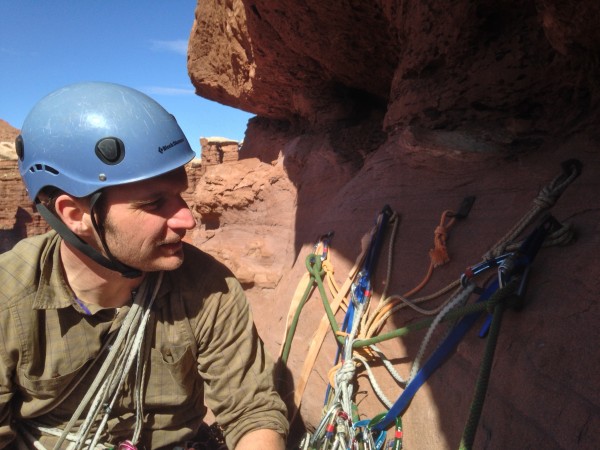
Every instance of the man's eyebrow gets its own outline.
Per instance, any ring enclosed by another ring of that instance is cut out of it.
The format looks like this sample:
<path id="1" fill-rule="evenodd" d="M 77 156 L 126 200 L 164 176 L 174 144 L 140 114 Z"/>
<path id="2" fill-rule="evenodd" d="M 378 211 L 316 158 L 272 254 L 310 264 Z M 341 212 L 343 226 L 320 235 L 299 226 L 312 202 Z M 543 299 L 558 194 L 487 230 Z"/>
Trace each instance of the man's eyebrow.
<path id="1" fill-rule="evenodd" d="M 152 189 L 148 189 L 143 192 L 139 197 L 134 199 L 129 202 L 132 204 L 139 204 L 141 205 L 152 202 L 158 198 L 171 195 L 176 192 L 179 194 L 181 194 L 189 189 L 189 183 L 182 183 L 178 186 L 172 184 L 163 188 Z"/>

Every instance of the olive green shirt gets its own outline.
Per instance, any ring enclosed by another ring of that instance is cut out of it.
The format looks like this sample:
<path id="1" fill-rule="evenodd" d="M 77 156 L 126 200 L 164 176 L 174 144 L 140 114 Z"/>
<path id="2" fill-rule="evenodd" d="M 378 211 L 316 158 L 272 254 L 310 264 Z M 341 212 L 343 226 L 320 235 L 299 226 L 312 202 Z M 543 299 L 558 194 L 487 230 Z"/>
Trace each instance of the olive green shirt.
<path id="1" fill-rule="evenodd" d="M 225 267 L 203 252 L 186 244 L 184 263 L 179 269 L 166 273 L 154 304 L 149 329 L 154 335 L 144 399 L 144 423 L 139 448 L 170 448 L 194 436 L 209 407 L 224 430 L 228 447 L 232 448 L 245 433 L 262 428 L 273 429 L 285 436 L 288 430 L 284 405 L 273 387 L 272 364 L 255 329 L 247 301 L 237 280 Z M 23 426 L 46 446 L 52 446 L 55 439 L 29 426 L 32 420 L 47 427 L 64 427 L 83 398 L 105 356 L 100 349 L 111 333 L 116 333 L 129 308 L 112 309 L 88 308 L 78 302 L 62 275 L 59 251 L 60 238 L 54 231 L 44 235 L 25 239 L 0 258 L 0 448 L 12 442 Z M 132 395 L 133 373 L 129 378 L 111 414 L 104 442 L 115 444 L 131 437 L 135 421 Z"/>

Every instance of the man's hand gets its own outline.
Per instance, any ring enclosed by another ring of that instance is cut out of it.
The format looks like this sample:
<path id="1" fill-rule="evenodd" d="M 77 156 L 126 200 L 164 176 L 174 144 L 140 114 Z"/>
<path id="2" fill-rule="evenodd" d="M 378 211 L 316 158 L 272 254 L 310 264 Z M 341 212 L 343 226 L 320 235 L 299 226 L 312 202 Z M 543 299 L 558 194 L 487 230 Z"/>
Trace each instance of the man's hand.
<path id="1" fill-rule="evenodd" d="M 267 429 L 258 429 L 250 432 L 244 435 L 238 442 L 234 450 L 285 450 L 285 443 L 283 438 L 280 434 L 273 430 Z"/>

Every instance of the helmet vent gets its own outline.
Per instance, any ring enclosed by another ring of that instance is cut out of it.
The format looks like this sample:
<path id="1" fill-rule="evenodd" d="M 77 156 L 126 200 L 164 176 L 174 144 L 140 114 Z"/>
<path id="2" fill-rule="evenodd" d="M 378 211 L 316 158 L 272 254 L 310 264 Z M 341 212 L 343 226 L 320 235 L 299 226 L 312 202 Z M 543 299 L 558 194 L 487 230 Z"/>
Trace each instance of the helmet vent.
<path id="1" fill-rule="evenodd" d="M 47 172 L 53 175 L 59 175 L 59 171 L 54 168 L 51 166 L 39 163 L 34 165 L 29 168 L 29 172 L 33 173 L 43 171 L 43 172 Z"/>
<path id="2" fill-rule="evenodd" d="M 101 139 L 96 143 L 95 152 L 99 159 L 106 164 L 111 165 L 117 164 L 123 160 L 125 152 L 125 147 L 123 142 L 119 138 L 113 137 L 107 137 Z"/>

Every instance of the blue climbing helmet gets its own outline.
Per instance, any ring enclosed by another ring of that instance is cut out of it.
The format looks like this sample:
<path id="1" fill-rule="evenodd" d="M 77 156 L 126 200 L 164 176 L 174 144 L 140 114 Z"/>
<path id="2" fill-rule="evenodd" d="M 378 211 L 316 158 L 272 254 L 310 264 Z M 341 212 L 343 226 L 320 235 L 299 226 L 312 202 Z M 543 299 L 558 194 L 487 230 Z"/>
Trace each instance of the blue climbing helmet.
<path id="1" fill-rule="evenodd" d="M 34 200 L 44 187 L 52 186 L 76 197 L 84 197 L 106 187 L 148 179 L 168 172 L 184 165 L 196 156 L 175 118 L 153 99 L 134 89 L 117 84 L 102 82 L 85 82 L 66 86 L 50 94 L 37 103 L 26 118 L 16 142 L 19 169 L 31 199 Z"/>
<path id="2" fill-rule="evenodd" d="M 66 86 L 50 94 L 37 103 L 26 118 L 16 142 L 19 170 L 30 197 L 36 204 L 37 210 L 62 238 L 97 263 L 128 278 L 138 278 L 142 272 L 121 262 L 112 255 L 105 238 L 103 226 L 95 208 L 105 188 L 153 178 L 181 167 L 191 160 L 195 155 L 175 118 L 154 100 L 138 91 L 121 85 L 103 82 L 87 82 Z M 56 188 L 75 197 L 90 197 L 90 217 L 105 253 L 93 247 L 72 232 L 38 197 L 44 187 Z"/>

